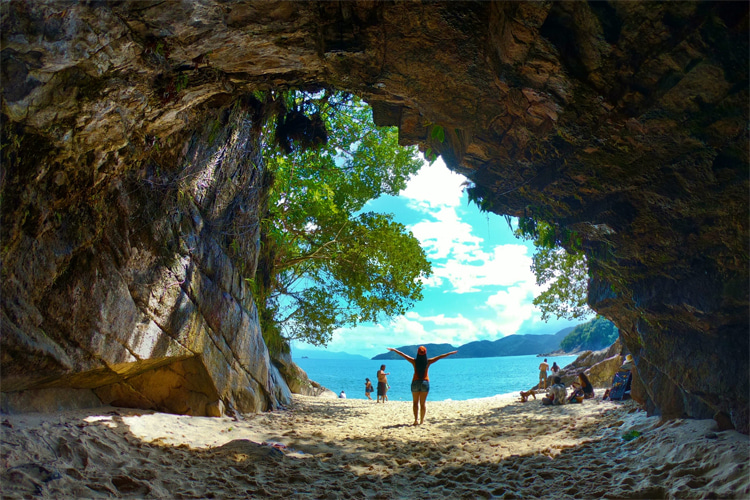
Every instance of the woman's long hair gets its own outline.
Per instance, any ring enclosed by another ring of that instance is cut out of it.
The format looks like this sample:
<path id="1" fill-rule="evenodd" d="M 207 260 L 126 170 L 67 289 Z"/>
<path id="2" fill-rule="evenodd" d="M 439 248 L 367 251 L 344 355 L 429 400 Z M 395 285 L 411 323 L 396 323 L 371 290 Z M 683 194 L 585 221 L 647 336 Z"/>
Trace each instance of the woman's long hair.
<path id="1" fill-rule="evenodd" d="M 582 372 L 578 375 L 581 382 L 582 389 L 583 388 L 588 388 L 593 387 L 591 383 L 585 373 Z"/>
<path id="2" fill-rule="evenodd" d="M 415 361 L 415 371 L 418 379 L 423 381 L 425 376 L 427 367 L 427 358 L 426 354 L 417 354 Z"/>

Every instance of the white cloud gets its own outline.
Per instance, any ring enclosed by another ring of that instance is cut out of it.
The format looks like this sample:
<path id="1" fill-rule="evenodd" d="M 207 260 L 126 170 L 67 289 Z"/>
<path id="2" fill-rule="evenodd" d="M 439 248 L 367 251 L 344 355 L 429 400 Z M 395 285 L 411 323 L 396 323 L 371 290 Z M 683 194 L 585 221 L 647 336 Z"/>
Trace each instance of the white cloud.
<path id="1" fill-rule="evenodd" d="M 442 159 L 439 159 L 431 165 L 425 164 L 418 173 L 409 180 L 406 188 L 399 195 L 408 199 L 412 207 L 421 211 L 427 211 L 440 207 L 454 207 L 460 205 L 463 191 L 462 184 L 466 181 L 465 177 L 449 170 L 445 165 Z"/>
<path id="2" fill-rule="evenodd" d="M 328 343 L 327 350 L 334 352 L 340 351 L 352 353 L 364 352 L 373 355 L 384 352 L 386 347 L 395 347 L 420 343 L 432 335 L 425 330 L 424 325 L 419 321 L 403 316 L 399 316 L 381 324 L 368 324 L 360 325 L 353 329 L 349 328 L 343 328 L 336 331 L 332 340 Z M 304 349 L 310 349 L 312 346 L 300 345 Z"/>
<path id="3" fill-rule="evenodd" d="M 509 287 L 505 290 L 500 291 L 488 297 L 486 301 L 487 306 L 494 312 L 494 319 L 492 320 L 495 328 L 507 334 L 513 334 L 517 333 L 524 322 L 534 317 L 540 315 L 533 304 L 533 301 L 537 287 L 532 283 L 525 282 L 518 285 Z"/>
<path id="4" fill-rule="evenodd" d="M 480 291 L 481 287 L 496 286 L 511 286 L 520 283 L 534 283 L 535 278 L 530 269 L 531 257 L 527 255 L 527 248 L 522 245 L 512 245 L 508 244 L 495 247 L 491 253 L 478 250 L 471 254 L 459 256 L 440 264 L 433 265 L 433 272 L 436 280 L 438 279 L 450 282 L 453 288 L 450 292 L 455 293 L 466 293 Z"/>
<path id="5" fill-rule="evenodd" d="M 423 316 L 413 311 L 407 313 L 405 319 L 412 323 L 416 323 L 422 326 L 422 334 L 416 338 L 412 344 L 439 343 L 447 343 L 457 346 L 476 340 L 477 336 L 481 334 L 474 321 L 459 314 L 455 316 L 447 316 L 442 314 L 433 316 Z"/>
<path id="6" fill-rule="evenodd" d="M 460 220 L 454 208 L 442 207 L 430 214 L 435 220 L 424 220 L 413 225 L 409 228 L 421 244 L 427 253 L 429 258 L 435 260 L 453 258 L 459 258 L 464 259 L 478 251 L 483 240 L 473 235 L 471 225 Z"/>

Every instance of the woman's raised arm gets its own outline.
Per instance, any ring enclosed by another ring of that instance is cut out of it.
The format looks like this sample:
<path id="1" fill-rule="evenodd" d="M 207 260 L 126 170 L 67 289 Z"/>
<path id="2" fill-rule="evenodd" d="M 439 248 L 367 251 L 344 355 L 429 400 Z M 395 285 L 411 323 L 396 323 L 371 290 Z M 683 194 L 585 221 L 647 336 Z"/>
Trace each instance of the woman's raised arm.
<path id="1" fill-rule="evenodd" d="M 457 353 L 458 351 L 456 350 L 451 352 L 445 353 L 429 359 L 428 361 L 431 363 L 437 362 L 436 361 L 444 358 Z"/>
<path id="2" fill-rule="evenodd" d="M 387 350 L 394 352 L 409 361 L 414 361 L 414 358 L 411 357 L 394 348 L 387 348 Z"/>

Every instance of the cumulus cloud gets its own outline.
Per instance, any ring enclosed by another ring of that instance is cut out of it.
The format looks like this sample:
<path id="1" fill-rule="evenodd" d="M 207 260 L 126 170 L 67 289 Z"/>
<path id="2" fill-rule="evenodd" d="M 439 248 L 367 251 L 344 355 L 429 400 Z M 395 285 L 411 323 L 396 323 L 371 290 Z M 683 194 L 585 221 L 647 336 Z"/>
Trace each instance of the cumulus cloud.
<path id="1" fill-rule="evenodd" d="M 460 314 L 453 316 L 447 316 L 443 314 L 431 316 L 422 316 L 414 312 L 410 312 L 406 314 L 411 320 L 416 321 L 425 326 L 425 331 L 429 333 L 429 337 L 422 339 L 422 343 L 448 343 L 458 346 L 476 340 L 477 336 L 481 333 L 478 329 L 476 322 Z"/>
<path id="2" fill-rule="evenodd" d="M 525 321 L 530 319 L 539 314 L 533 303 L 536 287 L 533 283 L 524 282 L 518 285 L 509 287 L 492 295 L 487 298 L 486 303 L 489 309 L 493 312 L 494 316 L 493 322 L 497 328 L 509 334 L 517 333 Z"/>
<path id="3" fill-rule="evenodd" d="M 453 207 L 460 205 L 463 192 L 462 184 L 466 181 L 465 177 L 449 170 L 440 158 L 431 165 L 425 164 L 416 175 L 409 180 L 406 188 L 399 195 L 409 200 L 412 208 L 422 211 L 429 211 L 442 206 Z"/>
<path id="4" fill-rule="evenodd" d="M 403 345 L 417 344 L 432 336 L 427 332 L 424 325 L 419 321 L 406 316 L 397 316 L 391 320 L 378 324 L 366 324 L 360 325 L 353 329 L 349 328 L 338 329 L 326 349 L 330 351 L 359 352 L 369 352 L 373 354 L 384 352 L 386 347 L 397 347 Z"/>
<path id="5" fill-rule="evenodd" d="M 466 222 L 462 222 L 453 207 L 441 207 L 429 214 L 433 220 L 424 220 L 413 225 L 409 228 L 425 250 L 429 258 L 435 260 L 454 258 L 466 260 L 478 251 L 483 240 L 472 234 L 472 226 Z"/>
<path id="6" fill-rule="evenodd" d="M 531 259 L 524 245 L 499 245 L 489 253 L 479 250 L 469 255 L 448 260 L 433 266 L 434 278 L 433 282 L 440 280 L 441 284 L 448 282 L 452 285 L 451 293 L 460 293 L 479 292 L 483 287 L 510 286 L 520 283 L 534 283 L 535 278 L 530 269 Z"/>

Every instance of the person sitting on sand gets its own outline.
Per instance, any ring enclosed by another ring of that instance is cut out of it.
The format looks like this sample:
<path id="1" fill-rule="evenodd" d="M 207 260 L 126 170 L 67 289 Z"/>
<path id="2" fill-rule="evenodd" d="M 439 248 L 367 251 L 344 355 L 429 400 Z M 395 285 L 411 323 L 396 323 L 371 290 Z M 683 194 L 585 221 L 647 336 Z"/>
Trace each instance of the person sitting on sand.
<path id="1" fill-rule="evenodd" d="M 346 395 L 344 391 L 342 390 L 339 395 L 339 398 L 344 399 L 346 399 Z"/>
<path id="2" fill-rule="evenodd" d="M 414 373 L 411 385 L 411 389 L 413 400 L 414 425 L 418 425 L 417 417 L 419 412 L 419 425 L 424 422 L 426 411 L 426 399 L 430 388 L 429 384 L 428 369 L 432 364 L 441 359 L 457 353 L 459 351 L 453 351 L 428 359 L 426 353 L 426 347 L 420 346 L 418 349 L 416 358 L 413 358 L 393 348 L 387 349 L 401 356 L 412 364 L 414 368 Z"/>
<path id="3" fill-rule="evenodd" d="M 548 391 L 547 396 L 542 399 L 542 405 L 562 405 L 566 404 L 567 398 L 567 392 L 565 387 L 562 383 L 562 380 L 559 376 L 555 376 L 553 380 L 554 384 L 550 387 Z"/>
<path id="4" fill-rule="evenodd" d="M 578 374 L 578 381 L 572 383 L 572 387 L 573 391 L 568 400 L 569 403 L 580 403 L 585 399 L 590 399 L 594 398 L 594 390 L 593 386 L 583 371 Z"/>
<path id="5" fill-rule="evenodd" d="M 540 373 L 539 376 L 539 386 L 542 390 L 547 388 L 547 371 L 549 368 L 546 357 L 543 362 L 539 366 Z"/>
<path id="6" fill-rule="evenodd" d="M 572 388 L 573 390 L 567 400 L 567 403 L 582 403 L 584 398 L 583 392 L 580 386 L 576 382 Z"/>
<path id="7" fill-rule="evenodd" d="M 521 401 L 522 402 L 526 402 L 528 401 L 528 397 L 531 396 L 536 400 L 535 393 L 536 392 L 532 389 L 528 391 L 520 391 Z"/>
<path id="8" fill-rule="evenodd" d="M 365 389 L 365 394 L 368 400 L 372 400 L 371 395 L 373 391 L 373 387 L 371 382 L 369 378 L 366 378 Z"/>
<path id="9" fill-rule="evenodd" d="M 630 371 L 634 367 L 634 363 L 632 354 L 627 354 L 625 359 L 619 369 L 619 371 Z"/>
<path id="10" fill-rule="evenodd" d="M 593 386 L 584 372 L 578 374 L 579 381 L 578 383 L 583 391 L 584 399 L 591 399 L 595 397 L 594 389 Z"/>
<path id="11" fill-rule="evenodd" d="M 377 402 L 381 402 L 381 399 L 384 404 L 387 400 L 387 389 L 388 391 L 387 375 L 391 374 L 385 372 L 386 365 L 383 364 L 377 374 L 378 383 L 377 388 Z"/>

